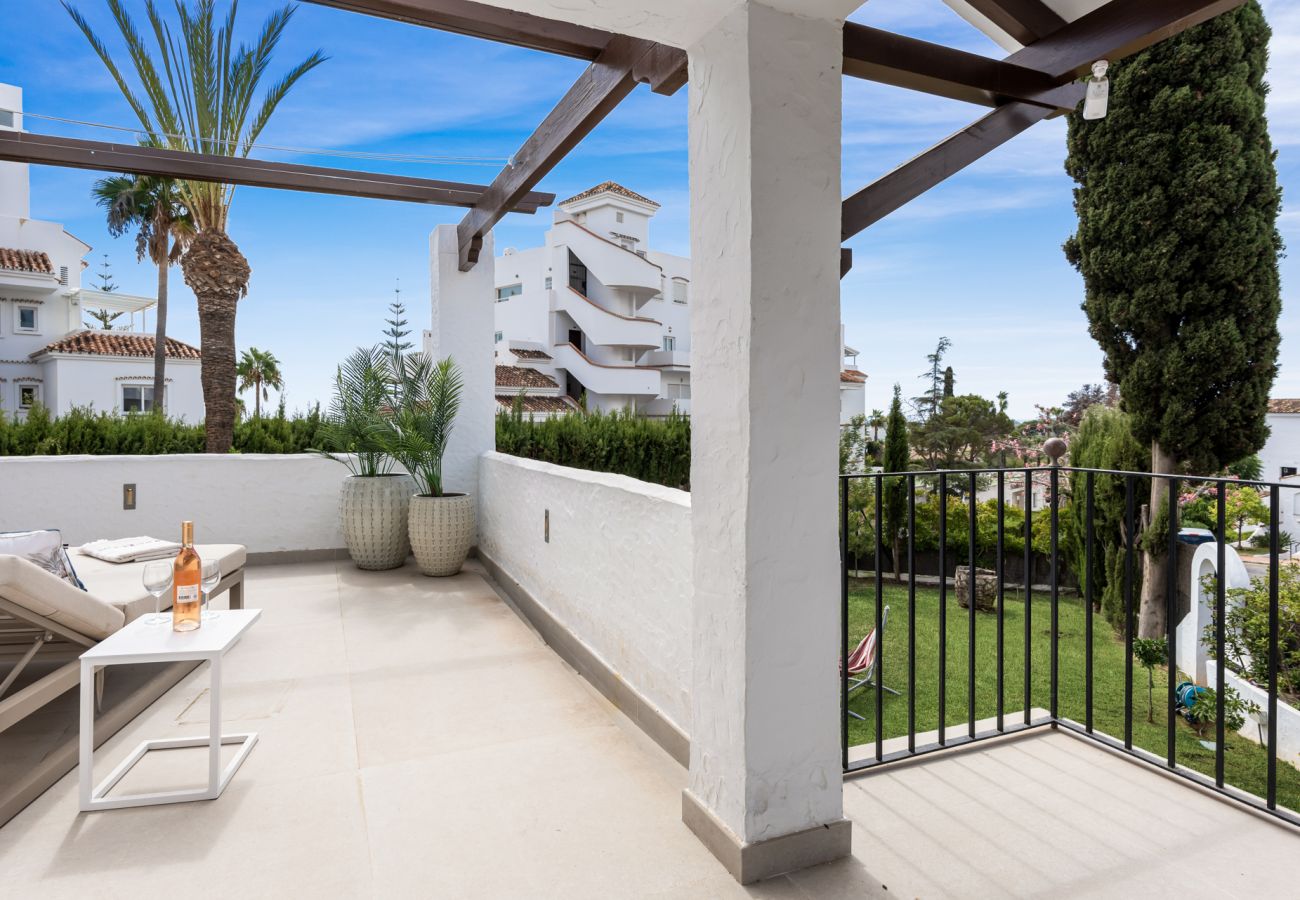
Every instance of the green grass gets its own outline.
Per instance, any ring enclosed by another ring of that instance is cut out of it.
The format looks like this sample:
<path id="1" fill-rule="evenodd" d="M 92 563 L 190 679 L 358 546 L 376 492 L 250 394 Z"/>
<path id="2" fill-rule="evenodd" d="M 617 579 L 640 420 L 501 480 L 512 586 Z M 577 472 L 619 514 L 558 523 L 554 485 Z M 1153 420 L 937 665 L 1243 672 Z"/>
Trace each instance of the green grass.
<path id="1" fill-rule="evenodd" d="M 886 581 L 883 597 L 889 609 L 883 656 L 884 684 L 901 692 L 899 696 L 883 694 L 883 735 L 885 739 L 907 735 L 907 654 L 908 612 L 907 589 Z M 916 733 L 932 731 L 938 728 L 939 636 L 939 594 L 937 588 L 916 588 Z M 1061 597 L 1058 603 L 1058 714 L 1082 723 L 1085 717 L 1085 608 L 1078 597 Z M 1124 732 L 1124 644 L 1100 615 L 1094 616 L 1094 728 L 1121 740 Z M 947 601 L 947 632 L 946 725 L 950 737 L 966 734 L 967 709 L 968 611 L 958 606 L 955 594 L 950 588 Z M 1008 726 L 1021 721 L 1024 707 L 1025 604 L 1022 596 L 1008 594 L 1005 605 L 1004 638 L 1004 705 Z M 1147 671 L 1135 662 L 1133 680 L 1133 745 L 1164 757 L 1166 751 L 1165 668 L 1156 668 L 1153 722 L 1147 722 Z M 997 681 L 996 613 L 982 612 L 976 614 L 975 671 L 975 718 L 995 717 Z M 1030 702 L 1046 710 L 1050 703 L 1050 598 L 1035 595 L 1032 605 Z M 1228 785 L 1263 797 L 1266 784 L 1266 753 L 1260 745 L 1230 733 L 1225 743 L 1225 780 Z M 1201 737 L 1179 716 L 1176 725 L 1176 762 L 1213 778 L 1215 755 L 1200 744 Z M 849 605 L 850 650 L 873 626 L 875 613 L 874 586 L 870 581 L 852 581 Z M 874 690 L 867 688 L 854 692 L 849 706 L 867 720 L 849 719 L 850 745 L 874 743 Z M 1300 811 L 1300 771 L 1280 760 L 1277 767 L 1279 804 Z M 1212 743 L 1214 730 L 1211 725 L 1204 739 Z"/>

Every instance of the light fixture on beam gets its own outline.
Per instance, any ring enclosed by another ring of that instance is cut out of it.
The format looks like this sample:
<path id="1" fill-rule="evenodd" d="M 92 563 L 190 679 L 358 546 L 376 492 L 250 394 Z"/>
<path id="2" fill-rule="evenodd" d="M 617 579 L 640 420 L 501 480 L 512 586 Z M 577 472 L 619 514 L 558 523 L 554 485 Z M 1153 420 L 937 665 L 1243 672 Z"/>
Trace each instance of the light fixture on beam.
<path id="1" fill-rule="evenodd" d="M 1083 112 L 1083 118 L 1089 120 L 1101 119 L 1106 116 L 1108 108 L 1109 82 L 1107 75 L 1109 64 L 1107 60 L 1098 60 L 1092 64 L 1092 74 L 1087 83 Z"/>

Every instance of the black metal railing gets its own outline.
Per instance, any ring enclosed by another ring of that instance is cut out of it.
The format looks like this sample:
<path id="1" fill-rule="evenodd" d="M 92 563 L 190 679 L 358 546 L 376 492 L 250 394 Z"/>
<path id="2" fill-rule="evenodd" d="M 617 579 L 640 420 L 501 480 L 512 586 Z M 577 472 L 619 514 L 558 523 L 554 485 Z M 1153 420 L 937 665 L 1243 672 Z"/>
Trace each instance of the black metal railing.
<path id="1" fill-rule="evenodd" d="M 1292 503 L 1297 485 L 1053 466 L 1037 468 L 853 474 L 841 476 L 841 708 L 844 769 L 847 773 L 960 745 L 1043 727 L 1067 730 L 1300 825 L 1300 771 L 1278 759 L 1279 668 L 1283 656 L 1300 669 L 1300 598 L 1288 599 L 1286 628 L 1278 621 L 1281 555 L 1294 549 L 1279 527 L 1283 498 Z M 1233 590 L 1232 610 L 1266 598 L 1266 626 L 1253 622 L 1255 649 L 1266 632 L 1265 666 L 1254 665 L 1255 685 L 1267 701 L 1252 709 L 1225 681 L 1247 616 L 1231 620 L 1226 569 L 1229 526 L 1227 495 L 1245 488 L 1267 497 L 1267 555 L 1250 587 Z M 1178 631 L 1182 600 L 1195 610 L 1198 589 L 1214 592 L 1210 627 L 1195 636 L 1214 662 L 1206 686 L 1179 670 Z M 1195 503 L 1216 544 L 1214 577 L 1202 583 L 1180 559 L 1179 547 L 1199 537 L 1183 528 L 1180 504 Z M 1163 627 L 1155 642 L 1138 640 L 1145 552 L 1165 556 L 1163 585 L 1151 583 L 1143 593 L 1150 608 L 1163 601 Z M 1241 718 L 1258 720 L 1258 744 L 1238 734 Z M 888 614 L 891 600 L 906 612 L 904 637 Z M 1156 718 L 1154 683 L 1162 677 L 1163 729 Z M 1135 719 L 1136 692 L 1149 692 L 1145 719 Z M 873 630 L 876 652 L 851 655 Z M 949 610 L 964 565 L 958 610 Z M 991 592 L 993 609 L 981 612 L 981 598 Z M 1298 692 L 1295 674 L 1288 668 L 1288 691 Z M 1008 630 L 1009 620 L 1019 618 L 1020 634 Z M 1163 676 L 1156 658 L 1163 637 Z"/>

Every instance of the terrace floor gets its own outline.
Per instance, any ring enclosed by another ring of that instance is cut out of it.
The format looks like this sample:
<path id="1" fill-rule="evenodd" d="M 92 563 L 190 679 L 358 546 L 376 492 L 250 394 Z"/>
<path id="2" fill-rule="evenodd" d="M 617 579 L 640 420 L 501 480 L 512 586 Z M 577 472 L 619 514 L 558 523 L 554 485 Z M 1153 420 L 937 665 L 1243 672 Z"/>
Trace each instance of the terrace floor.
<path id="1" fill-rule="evenodd" d="M 780 898 L 1046 896 L 1295 897 L 1300 834 L 1064 735 L 1043 733 L 881 771 L 847 782 L 844 801 L 855 828 L 853 858 L 741 889 L 679 821 L 685 772 L 547 648 L 473 568 L 453 579 L 424 579 L 412 569 L 365 574 L 342 562 L 249 569 L 246 605 L 264 609 L 264 618 L 228 656 L 224 699 L 227 730 L 257 730 L 261 740 L 219 801 L 78 814 L 74 771 L 0 830 L 0 892 L 8 896 L 142 898 L 183 893 L 191 896 Z M 200 668 L 96 752 L 100 774 L 143 738 L 201 734 L 206 728 L 206 671 Z M 123 791 L 191 786 L 203 776 L 203 749 L 151 753 L 120 786 Z"/>

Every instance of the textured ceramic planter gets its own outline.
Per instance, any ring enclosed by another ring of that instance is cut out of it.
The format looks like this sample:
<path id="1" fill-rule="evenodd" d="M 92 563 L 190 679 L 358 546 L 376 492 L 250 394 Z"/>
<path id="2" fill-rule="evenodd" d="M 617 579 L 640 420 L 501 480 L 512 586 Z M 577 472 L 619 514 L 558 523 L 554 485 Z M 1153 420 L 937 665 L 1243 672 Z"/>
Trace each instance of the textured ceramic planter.
<path id="1" fill-rule="evenodd" d="M 450 494 L 441 497 L 415 496 L 410 498 L 409 515 L 409 531 L 412 549 L 421 572 L 430 576 L 449 576 L 459 572 L 467 556 L 475 534 L 474 503 L 471 494 Z"/>
<path id="2" fill-rule="evenodd" d="M 373 477 L 351 476 L 344 479 L 340 496 L 340 518 L 345 544 L 354 563 L 362 570 L 383 570 L 396 568 L 403 565 L 410 551 L 408 536 L 408 511 L 415 481 L 406 473 Z"/>

